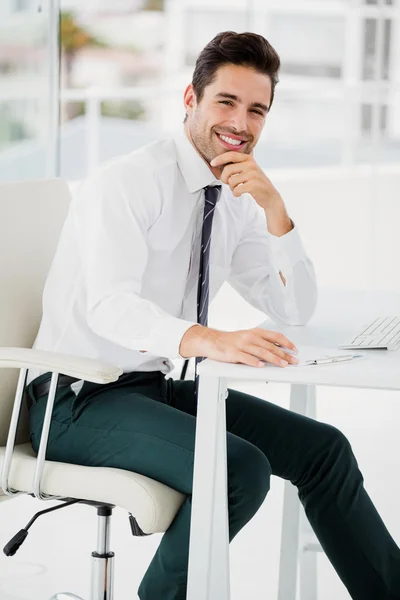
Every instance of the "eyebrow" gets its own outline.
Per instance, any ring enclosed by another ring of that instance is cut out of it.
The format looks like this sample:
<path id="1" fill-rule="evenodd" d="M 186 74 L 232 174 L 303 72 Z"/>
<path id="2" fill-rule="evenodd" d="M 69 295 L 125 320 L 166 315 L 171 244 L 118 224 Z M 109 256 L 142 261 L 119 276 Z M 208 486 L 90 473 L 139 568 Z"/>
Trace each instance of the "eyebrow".
<path id="1" fill-rule="evenodd" d="M 217 94 L 216 93 L 216 97 L 219 97 L 233 100 L 239 103 L 242 103 L 238 96 L 225 92 L 221 92 Z M 269 106 L 266 105 L 262 103 L 256 102 L 251 105 L 254 108 L 259 108 L 263 110 L 266 114 L 269 110 Z"/>

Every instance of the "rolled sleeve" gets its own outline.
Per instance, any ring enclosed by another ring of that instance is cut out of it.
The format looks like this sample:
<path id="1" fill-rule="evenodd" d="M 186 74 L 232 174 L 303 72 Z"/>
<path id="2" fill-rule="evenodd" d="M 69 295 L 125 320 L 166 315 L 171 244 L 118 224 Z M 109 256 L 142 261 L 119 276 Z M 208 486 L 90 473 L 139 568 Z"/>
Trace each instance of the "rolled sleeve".
<path id="1" fill-rule="evenodd" d="M 246 213 L 248 221 L 239 244 L 234 253 L 229 281 L 234 288 L 244 299 L 278 323 L 293 325 L 303 324 L 311 318 L 316 305 L 317 292 L 314 268 L 306 253 L 296 226 L 288 233 L 280 237 L 274 236 L 268 232 L 264 212 L 255 207 L 254 203 L 247 205 Z M 280 271 L 286 280 L 286 286 L 280 276 Z"/>
<path id="2" fill-rule="evenodd" d="M 149 352 L 172 359 L 179 359 L 183 358 L 179 352 L 180 343 L 186 331 L 198 323 L 196 323 L 173 317 L 165 317 L 158 319 L 153 328 L 152 328 L 148 343 L 148 348 Z"/>
<path id="3" fill-rule="evenodd" d="M 269 241 L 271 252 L 271 263 L 275 270 L 282 272 L 284 274 L 288 275 L 292 272 L 294 267 L 297 263 L 306 260 L 306 254 L 299 232 L 295 225 L 291 231 L 280 237 L 269 235 Z"/>

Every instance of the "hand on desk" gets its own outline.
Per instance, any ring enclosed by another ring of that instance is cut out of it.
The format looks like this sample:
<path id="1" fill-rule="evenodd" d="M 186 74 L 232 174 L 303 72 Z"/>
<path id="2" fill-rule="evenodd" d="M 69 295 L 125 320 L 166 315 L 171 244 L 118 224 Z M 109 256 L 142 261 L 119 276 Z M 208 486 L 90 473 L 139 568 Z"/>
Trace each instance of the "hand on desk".
<path id="1" fill-rule="evenodd" d="M 200 356 L 219 361 L 233 363 L 240 363 L 256 367 L 263 367 L 265 362 L 282 367 L 298 363 L 297 358 L 285 350 L 297 351 L 295 345 L 282 334 L 260 328 L 230 332 L 224 332 L 199 325 L 195 325 L 186 331 L 181 341 L 179 353 L 184 358 Z"/>

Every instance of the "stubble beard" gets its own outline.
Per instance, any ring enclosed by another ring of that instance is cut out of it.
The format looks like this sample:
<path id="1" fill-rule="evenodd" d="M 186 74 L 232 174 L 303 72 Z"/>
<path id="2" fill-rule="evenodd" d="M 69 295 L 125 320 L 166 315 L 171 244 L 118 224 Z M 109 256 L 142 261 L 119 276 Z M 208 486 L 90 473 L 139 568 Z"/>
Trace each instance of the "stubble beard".
<path id="1" fill-rule="evenodd" d="M 211 128 L 209 135 L 203 132 L 198 130 L 195 123 L 194 123 L 191 129 L 191 137 L 194 144 L 197 150 L 206 162 L 209 163 L 216 157 L 218 153 L 218 149 L 213 146 L 212 139 L 215 133 Z"/>
<path id="2" fill-rule="evenodd" d="M 190 130 L 191 139 L 197 150 L 203 158 L 208 164 L 216 157 L 228 151 L 218 145 L 217 139 L 217 135 L 213 128 L 209 131 L 209 135 L 203 131 L 198 129 L 196 121 L 194 121 Z M 255 143 L 250 142 L 250 145 L 243 150 L 240 151 L 245 154 L 250 154 L 255 146 Z"/>

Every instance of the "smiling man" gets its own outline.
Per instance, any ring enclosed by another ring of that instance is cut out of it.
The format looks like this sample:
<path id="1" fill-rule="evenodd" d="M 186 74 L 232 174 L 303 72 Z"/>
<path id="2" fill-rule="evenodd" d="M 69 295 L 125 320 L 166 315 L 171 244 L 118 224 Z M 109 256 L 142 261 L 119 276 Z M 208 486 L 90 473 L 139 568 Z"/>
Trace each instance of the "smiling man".
<path id="1" fill-rule="evenodd" d="M 60 376 L 47 455 L 47 459 L 87 465 L 113 467 L 140 472 L 184 493 L 187 498 L 162 540 L 138 590 L 140 600 L 185 600 L 186 590 L 196 418 L 196 382 L 167 379 L 175 358 L 204 357 L 263 368 L 267 362 L 284 368 L 296 362 L 294 344 L 281 334 L 257 328 L 227 332 L 208 327 L 208 304 L 226 279 L 247 301 L 281 324 L 304 324 L 312 317 L 317 297 L 313 266 L 306 255 L 297 229 L 289 217 L 281 196 L 252 154 L 270 112 L 280 63 L 277 53 L 264 38 L 256 34 L 225 32 L 216 36 L 198 56 L 192 82 L 184 93 L 185 126 L 175 138 L 159 141 L 109 163 L 83 183 L 71 207 L 44 291 L 43 316 L 35 347 L 95 358 L 120 365 L 125 372 L 117 382 L 103 386 Z M 400 554 L 363 487 L 363 479 L 347 438 L 334 427 L 294 414 L 271 403 L 230 389 L 226 404 L 230 540 L 251 520 L 268 493 L 271 473 L 294 483 L 309 520 L 339 576 L 354 600 L 400 600 Z M 28 389 L 32 446 L 37 451 L 51 375 L 31 373 Z"/>

